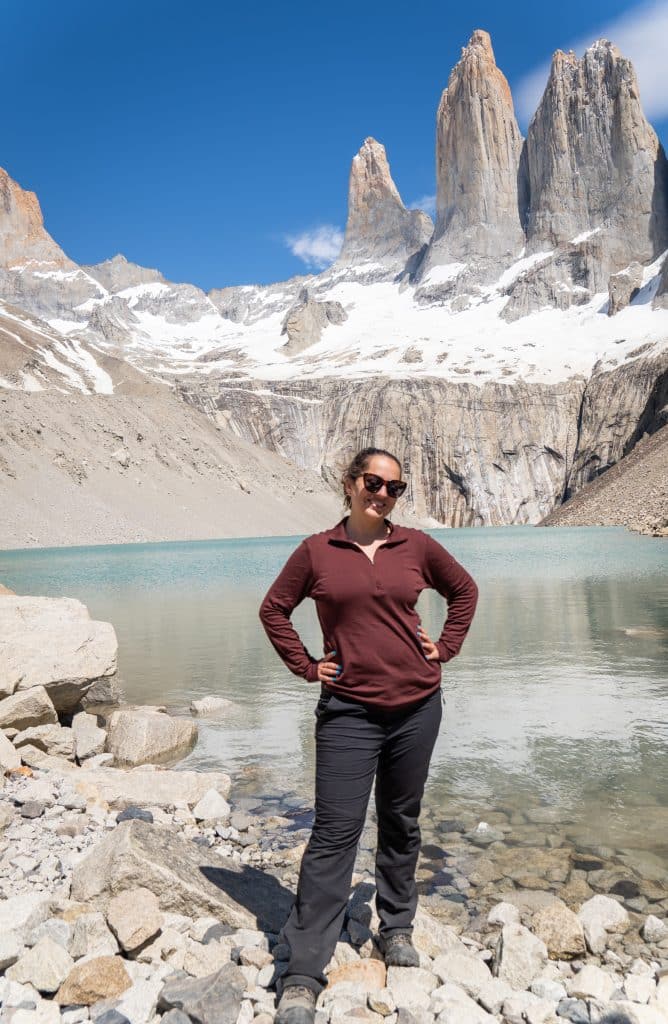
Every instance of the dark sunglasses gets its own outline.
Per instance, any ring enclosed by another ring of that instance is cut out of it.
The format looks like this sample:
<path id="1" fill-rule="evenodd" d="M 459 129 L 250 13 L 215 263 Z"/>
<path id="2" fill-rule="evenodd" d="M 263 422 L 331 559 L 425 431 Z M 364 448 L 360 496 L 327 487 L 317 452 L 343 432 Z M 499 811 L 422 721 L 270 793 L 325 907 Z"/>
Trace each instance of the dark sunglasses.
<path id="1" fill-rule="evenodd" d="M 385 485 L 389 497 L 394 498 L 399 498 L 405 491 L 407 487 L 407 483 L 399 480 L 387 480 L 373 473 L 363 473 L 362 477 L 365 489 L 370 493 L 374 494 L 379 492 L 383 485 Z"/>

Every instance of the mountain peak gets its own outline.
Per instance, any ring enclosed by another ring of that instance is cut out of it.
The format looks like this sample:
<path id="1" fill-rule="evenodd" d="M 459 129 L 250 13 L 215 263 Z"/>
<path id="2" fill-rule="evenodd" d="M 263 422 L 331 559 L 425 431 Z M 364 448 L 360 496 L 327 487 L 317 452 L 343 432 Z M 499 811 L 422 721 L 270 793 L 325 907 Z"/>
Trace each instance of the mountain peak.
<path id="1" fill-rule="evenodd" d="M 423 211 L 406 209 L 392 178 L 384 146 L 372 137 L 367 137 L 352 162 L 349 183 L 348 218 L 343 246 L 338 263 L 343 264 L 378 262 L 390 265 L 394 271 L 403 269 L 408 260 L 423 249 L 431 236 L 433 225 L 431 220 Z"/>
<path id="2" fill-rule="evenodd" d="M 124 255 L 120 253 L 98 264 L 85 266 L 84 270 L 113 294 L 123 290 L 140 284 L 155 283 L 165 283 L 166 279 L 157 269 L 146 268 L 129 261 Z"/>
<path id="3" fill-rule="evenodd" d="M 437 223 L 423 272 L 434 266 L 472 260 L 496 260 L 519 253 L 524 242 L 518 207 L 517 182 L 522 140 L 514 113 L 512 98 L 507 80 L 496 64 L 489 34 L 477 28 L 464 50 L 460 60 L 451 72 L 447 87 L 442 94 L 437 116 Z"/>
<path id="4" fill-rule="evenodd" d="M 9 175 L 4 169 L 0 168 L 0 207 L 2 214 L 0 221 L 0 266 L 7 267 L 25 263 L 30 260 L 56 264 L 58 268 L 74 266 L 63 251 L 45 230 L 41 208 L 35 192 L 25 190 L 16 182 Z"/>
<path id="5" fill-rule="evenodd" d="M 599 230 L 600 260 L 602 275 L 618 270 L 632 261 L 649 262 L 668 245 L 667 172 L 665 156 L 656 135 L 643 114 L 634 66 L 610 40 L 599 39 L 579 58 L 572 52 L 555 51 L 548 82 L 527 134 L 527 164 L 530 210 L 527 228 L 529 247 L 535 251 L 562 245 L 585 232 Z M 594 287 L 606 287 L 601 278 Z"/>

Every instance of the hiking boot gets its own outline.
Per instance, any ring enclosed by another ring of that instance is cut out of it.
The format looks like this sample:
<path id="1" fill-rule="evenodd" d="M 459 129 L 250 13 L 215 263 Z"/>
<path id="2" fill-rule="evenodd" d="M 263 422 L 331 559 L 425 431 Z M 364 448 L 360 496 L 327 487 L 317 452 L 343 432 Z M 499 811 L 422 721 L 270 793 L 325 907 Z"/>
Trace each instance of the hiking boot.
<path id="1" fill-rule="evenodd" d="M 275 1017 L 274 1024 L 314 1024 L 316 997 L 315 992 L 305 985 L 293 984 L 284 986 L 280 999 Z"/>
<path id="2" fill-rule="evenodd" d="M 413 944 L 411 934 L 399 932 L 391 935 L 386 938 L 380 936 L 380 949 L 383 954 L 386 966 L 419 967 L 419 955 Z"/>

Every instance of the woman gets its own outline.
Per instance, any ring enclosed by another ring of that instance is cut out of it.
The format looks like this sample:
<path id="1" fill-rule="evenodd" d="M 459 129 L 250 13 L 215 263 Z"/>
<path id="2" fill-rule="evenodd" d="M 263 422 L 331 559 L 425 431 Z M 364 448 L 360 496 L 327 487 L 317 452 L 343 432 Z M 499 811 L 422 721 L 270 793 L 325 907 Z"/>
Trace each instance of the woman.
<path id="1" fill-rule="evenodd" d="M 322 973 L 335 948 L 344 918 L 358 843 L 374 778 L 378 829 L 376 864 L 377 909 L 380 921 L 379 943 L 387 965 L 417 966 L 420 960 L 410 938 L 417 901 L 415 871 L 420 845 L 418 815 L 429 763 L 441 720 L 440 664 L 457 655 L 473 618 L 478 591 L 471 577 L 440 545 L 423 532 L 393 525 L 388 518 L 405 488 L 398 459 L 383 449 L 367 448 L 358 453 L 342 475 L 348 516 L 332 529 L 305 539 L 292 555 L 264 599 L 259 615 L 272 644 L 289 669 L 309 682 L 320 682 L 322 689 L 316 712 L 316 771 L 315 822 L 302 862 L 296 901 L 283 933 L 292 951 L 276 1018 L 277 1024 L 312 1024 L 317 995 L 327 981 Z M 292 611 L 306 596 L 314 599 L 323 635 L 323 659 L 309 655 L 290 621 Z M 433 642 L 421 626 L 415 605 L 421 590 L 433 587 L 448 600 L 448 619 L 438 640 Z"/>

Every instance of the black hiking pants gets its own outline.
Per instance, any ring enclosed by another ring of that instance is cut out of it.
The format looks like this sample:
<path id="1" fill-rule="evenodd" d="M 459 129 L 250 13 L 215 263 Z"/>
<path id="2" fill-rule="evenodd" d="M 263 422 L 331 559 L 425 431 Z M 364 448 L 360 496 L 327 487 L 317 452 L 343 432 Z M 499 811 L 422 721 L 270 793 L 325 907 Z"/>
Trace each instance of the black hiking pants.
<path id="1" fill-rule="evenodd" d="M 440 689 L 411 707 L 395 711 L 385 711 L 336 696 L 325 688 L 316 710 L 316 765 L 315 820 L 311 836 L 302 860 L 297 898 L 282 934 L 292 950 L 289 965 L 281 984 L 305 984 L 317 993 L 327 983 L 322 971 L 331 958 L 341 930 L 349 895 L 356 854 L 374 779 L 378 832 L 376 863 L 376 902 L 382 936 L 411 931 L 417 904 L 415 872 L 420 847 L 419 813 L 431 755 L 440 726 L 442 710 Z"/>

